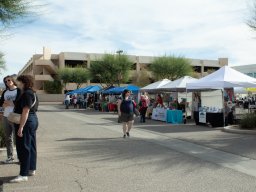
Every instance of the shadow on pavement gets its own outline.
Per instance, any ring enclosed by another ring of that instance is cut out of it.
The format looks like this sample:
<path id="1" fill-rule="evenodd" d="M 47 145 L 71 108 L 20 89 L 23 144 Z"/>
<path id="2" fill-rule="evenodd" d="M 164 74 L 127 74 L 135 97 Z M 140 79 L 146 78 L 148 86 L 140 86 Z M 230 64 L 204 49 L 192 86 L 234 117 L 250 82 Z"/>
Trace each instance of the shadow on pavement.
<path id="1" fill-rule="evenodd" d="M 117 140 L 118 139 L 118 140 L 121 138 L 67 138 L 65 139 L 59 140 L 55 140 L 60 142 L 63 141 L 94 141 L 109 140 Z"/>
<path id="2" fill-rule="evenodd" d="M 5 183 L 10 183 L 8 182 L 16 177 L 17 176 L 9 176 L 7 177 L 0 177 L 0 186 L 2 181 L 3 185 Z"/>
<path id="3" fill-rule="evenodd" d="M 63 155 L 59 155 L 57 160 L 65 158 L 66 160 L 70 159 L 71 160 L 75 158 L 87 159 L 86 163 L 98 164 L 99 162 L 101 166 L 123 162 L 125 166 L 121 168 L 136 167 L 140 166 L 144 167 L 149 166 L 156 172 L 171 170 L 173 166 L 178 166 L 187 167 L 187 172 L 190 173 L 198 170 L 202 168 L 202 160 L 189 156 L 185 156 L 180 153 L 161 146 L 155 143 L 151 139 L 145 140 L 135 139 L 131 138 L 125 138 L 127 139 L 119 138 L 112 139 L 98 138 L 77 138 L 80 140 L 85 142 L 75 143 L 70 143 L 63 146 L 64 150 L 69 152 Z M 211 170 L 222 169 L 212 164 L 210 167 Z M 75 138 L 68 138 L 63 141 L 69 141 Z M 184 172 L 183 174 L 188 174 Z M 127 165 L 124 163 L 127 162 Z"/>

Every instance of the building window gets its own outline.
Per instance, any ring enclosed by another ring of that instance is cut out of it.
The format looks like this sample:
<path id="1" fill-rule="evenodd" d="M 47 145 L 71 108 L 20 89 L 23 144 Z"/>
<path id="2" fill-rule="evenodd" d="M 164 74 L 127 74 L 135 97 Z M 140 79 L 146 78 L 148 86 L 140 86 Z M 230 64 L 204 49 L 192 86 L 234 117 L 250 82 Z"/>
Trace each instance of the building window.
<path id="1" fill-rule="evenodd" d="M 205 65 L 204 70 L 204 72 L 211 71 L 216 71 L 220 68 L 218 67 L 206 67 Z"/>
<path id="2" fill-rule="evenodd" d="M 201 73 L 201 66 L 193 66 L 194 71 L 200 73 Z"/>
<path id="3" fill-rule="evenodd" d="M 135 62 L 132 66 L 132 70 L 136 70 L 136 64 Z"/>
<path id="4" fill-rule="evenodd" d="M 87 62 L 82 60 L 65 60 L 65 65 L 66 67 L 70 67 L 74 68 L 78 66 L 82 66 L 87 67 Z"/>

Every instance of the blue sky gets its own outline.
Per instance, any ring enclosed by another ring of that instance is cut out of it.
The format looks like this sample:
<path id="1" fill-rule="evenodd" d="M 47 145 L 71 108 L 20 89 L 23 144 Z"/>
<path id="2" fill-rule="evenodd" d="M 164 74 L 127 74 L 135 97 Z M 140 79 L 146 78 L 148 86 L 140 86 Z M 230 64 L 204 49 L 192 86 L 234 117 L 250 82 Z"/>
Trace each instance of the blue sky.
<path id="1" fill-rule="evenodd" d="M 245 23 L 250 14 L 249 8 L 251 4 L 252 0 L 154 0 L 113 0 L 109 1 L 103 0 L 53 0 L 41 1 L 46 6 L 40 9 L 40 16 L 33 22 L 14 29 L 8 33 L 13 35 L 7 39 L 1 40 L 0 46 L 0 50 L 4 52 L 7 65 L 7 71 L 2 75 L 17 73 L 35 53 L 42 53 L 43 46 L 50 48 L 53 53 L 69 51 L 90 52 L 104 53 L 105 52 L 114 52 L 119 49 L 124 50 L 128 54 L 157 56 L 167 54 L 181 55 L 189 58 L 200 59 L 217 59 L 221 57 L 228 57 L 230 65 L 240 65 L 256 63 L 256 31 L 252 31 Z"/>

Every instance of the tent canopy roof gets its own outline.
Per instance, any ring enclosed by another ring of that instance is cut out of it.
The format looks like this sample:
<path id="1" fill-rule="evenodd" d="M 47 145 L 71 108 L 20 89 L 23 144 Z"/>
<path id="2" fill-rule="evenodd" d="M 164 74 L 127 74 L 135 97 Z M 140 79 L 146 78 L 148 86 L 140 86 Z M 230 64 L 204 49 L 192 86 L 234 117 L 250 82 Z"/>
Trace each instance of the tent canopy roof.
<path id="1" fill-rule="evenodd" d="M 140 89 L 143 91 L 151 91 L 156 90 L 162 86 L 166 85 L 166 84 L 171 82 L 172 81 L 168 79 L 165 79 L 158 81 L 148 85 Z"/>
<path id="2" fill-rule="evenodd" d="M 256 87 L 256 79 L 237 71 L 234 69 L 228 66 L 223 66 L 223 67 L 211 74 L 207 75 L 207 76 L 193 82 L 189 83 L 187 83 L 187 89 L 189 90 L 212 89 L 219 89 L 237 87 Z"/>
<path id="3" fill-rule="evenodd" d="M 94 93 L 102 89 L 102 87 L 98 85 L 90 85 L 88 86 L 74 90 L 67 93 L 68 94 L 81 94 L 90 93 Z"/>
<path id="4" fill-rule="evenodd" d="M 195 82 L 197 79 L 194 78 L 189 76 L 185 76 L 183 77 L 182 77 L 166 84 L 158 88 L 159 90 L 172 91 L 186 91 L 186 84 L 188 83 Z"/>
<path id="5" fill-rule="evenodd" d="M 128 86 L 120 87 L 114 87 L 114 88 L 103 91 L 103 94 L 120 94 L 126 89 L 127 89 L 133 92 L 137 92 L 141 89 L 140 88 L 134 85 L 126 85 Z"/>

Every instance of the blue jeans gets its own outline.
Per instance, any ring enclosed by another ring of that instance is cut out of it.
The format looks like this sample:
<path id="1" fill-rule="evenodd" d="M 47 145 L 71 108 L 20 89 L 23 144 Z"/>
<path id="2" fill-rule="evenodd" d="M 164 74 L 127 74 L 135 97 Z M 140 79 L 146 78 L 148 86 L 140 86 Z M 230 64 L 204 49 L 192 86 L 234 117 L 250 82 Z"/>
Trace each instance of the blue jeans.
<path id="1" fill-rule="evenodd" d="M 29 170 L 36 170 L 37 156 L 36 137 L 36 131 L 38 127 L 38 119 L 36 114 L 29 114 L 28 118 L 25 125 L 23 129 L 23 137 L 21 137 L 17 136 L 18 128 L 19 130 L 19 125 L 15 125 L 16 134 L 16 144 L 17 154 L 20 161 L 20 175 L 23 176 L 28 176 Z"/>
<path id="2" fill-rule="evenodd" d="M 70 104 L 70 101 L 69 100 L 65 100 L 65 102 L 64 102 L 66 106 L 66 109 L 68 109 Z"/>

